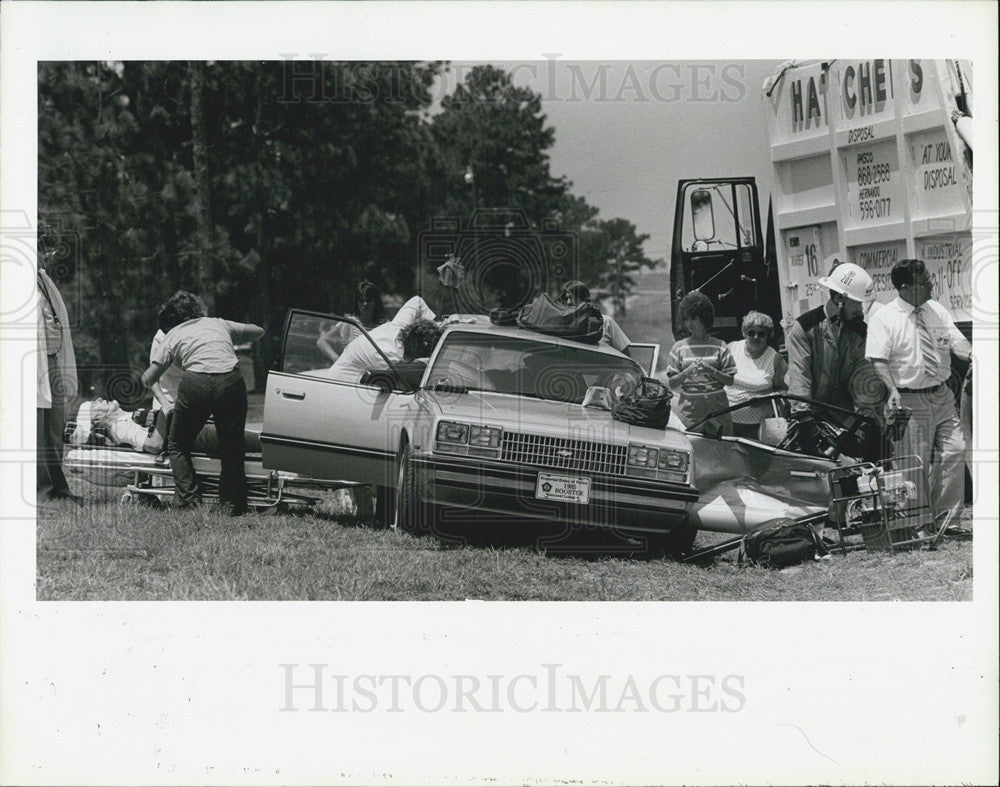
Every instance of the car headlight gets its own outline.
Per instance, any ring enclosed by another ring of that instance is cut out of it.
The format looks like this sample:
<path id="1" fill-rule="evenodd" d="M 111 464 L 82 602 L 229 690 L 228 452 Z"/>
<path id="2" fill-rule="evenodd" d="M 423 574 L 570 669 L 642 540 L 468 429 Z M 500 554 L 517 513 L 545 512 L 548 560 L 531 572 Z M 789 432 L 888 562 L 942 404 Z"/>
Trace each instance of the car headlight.
<path id="1" fill-rule="evenodd" d="M 502 430 L 495 427 L 472 425 L 469 430 L 469 445 L 486 448 L 499 448 L 501 441 Z"/>
<path id="2" fill-rule="evenodd" d="M 469 440 L 470 427 L 466 424 L 444 421 L 438 423 L 436 438 L 438 442 L 456 444 L 467 444 Z"/>
<path id="3" fill-rule="evenodd" d="M 437 426 L 435 451 L 446 453 L 486 458 L 499 458 L 502 439 L 502 428 L 447 421 L 440 421 Z"/>
<path id="4" fill-rule="evenodd" d="M 659 452 L 658 468 L 662 470 L 670 470 L 682 472 L 687 470 L 689 462 L 689 457 L 686 452 L 669 450 L 664 449 Z"/>
<path id="5" fill-rule="evenodd" d="M 658 449 L 652 447 L 634 444 L 629 444 L 627 458 L 627 465 L 630 467 L 646 469 L 656 469 L 658 460 Z"/>
<path id="6" fill-rule="evenodd" d="M 685 483 L 690 462 L 690 457 L 686 452 L 662 447 L 656 447 L 638 444 L 628 444 L 626 473 L 631 476 L 678 483 Z"/>

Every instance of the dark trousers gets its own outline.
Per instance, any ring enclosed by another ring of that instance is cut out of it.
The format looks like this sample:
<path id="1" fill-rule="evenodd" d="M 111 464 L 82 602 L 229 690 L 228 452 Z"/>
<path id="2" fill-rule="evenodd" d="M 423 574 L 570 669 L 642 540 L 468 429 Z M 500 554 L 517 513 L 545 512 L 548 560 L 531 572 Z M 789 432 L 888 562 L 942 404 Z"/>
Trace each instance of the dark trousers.
<path id="1" fill-rule="evenodd" d="M 37 423 L 36 489 L 37 499 L 41 501 L 52 495 L 63 495 L 69 492 L 69 486 L 61 465 L 63 457 L 63 435 L 66 419 L 65 405 L 60 401 L 54 401 L 51 408 L 37 408 Z"/>
<path id="2" fill-rule="evenodd" d="M 37 415 L 36 422 L 36 494 L 40 502 L 52 495 L 64 495 L 71 492 L 62 467 L 64 447 L 63 436 L 67 418 L 67 407 L 59 388 L 65 385 L 65 378 L 54 355 L 41 362 L 47 362 L 51 394 L 51 406 L 46 408 L 40 407 L 36 408 Z"/>
<path id="3" fill-rule="evenodd" d="M 185 371 L 178 387 L 177 396 L 168 434 L 167 452 L 171 465 L 176 489 L 175 502 L 180 507 L 192 505 L 199 500 L 198 487 L 191 456 L 197 436 L 211 414 L 214 420 L 218 437 L 221 468 L 219 487 L 220 503 L 235 514 L 243 514 L 247 509 L 247 492 L 244 466 L 245 452 L 244 432 L 247 412 L 247 394 L 244 380 L 238 368 L 226 373 L 214 374 Z"/>

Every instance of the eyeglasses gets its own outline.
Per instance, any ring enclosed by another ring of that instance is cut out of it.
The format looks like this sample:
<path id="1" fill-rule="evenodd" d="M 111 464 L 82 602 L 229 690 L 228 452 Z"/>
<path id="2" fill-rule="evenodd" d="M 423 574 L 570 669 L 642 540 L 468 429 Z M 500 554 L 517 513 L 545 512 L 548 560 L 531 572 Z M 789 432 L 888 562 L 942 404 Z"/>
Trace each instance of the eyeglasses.
<path id="1" fill-rule="evenodd" d="M 765 338 L 769 335 L 767 331 L 748 330 L 744 332 L 745 336 L 749 338 Z"/>

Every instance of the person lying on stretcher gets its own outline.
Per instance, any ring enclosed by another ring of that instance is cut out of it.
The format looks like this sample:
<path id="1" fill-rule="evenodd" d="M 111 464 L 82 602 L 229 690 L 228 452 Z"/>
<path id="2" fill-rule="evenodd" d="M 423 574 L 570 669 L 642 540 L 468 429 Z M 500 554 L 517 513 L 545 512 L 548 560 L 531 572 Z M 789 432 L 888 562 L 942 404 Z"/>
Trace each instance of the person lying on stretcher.
<path id="1" fill-rule="evenodd" d="M 138 453 L 161 454 L 165 448 L 168 417 L 160 410 L 139 409 L 133 412 L 123 410 L 118 402 L 99 399 L 81 404 L 72 433 L 67 437 L 67 442 L 76 446 L 99 445 L 130 448 Z M 194 447 L 195 452 L 218 455 L 219 443 L 214 425 L 210 421 L 197 436 Z M 259 451 L 259 439 L 255 433 L 247 433 L 247 451 Z"/>

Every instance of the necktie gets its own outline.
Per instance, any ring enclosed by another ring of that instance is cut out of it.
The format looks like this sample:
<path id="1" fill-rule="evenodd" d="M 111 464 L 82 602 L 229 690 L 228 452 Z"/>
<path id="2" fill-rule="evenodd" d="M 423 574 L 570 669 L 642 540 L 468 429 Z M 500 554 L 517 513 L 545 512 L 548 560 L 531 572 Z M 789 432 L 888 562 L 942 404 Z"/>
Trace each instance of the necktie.
<path id="1" fill-rule="evenodd" d="M 930 332 L 924 320 L 924 310 L 918 306 L 914 311 L 917 333 L 921 351 L 921 360 L 924 372 L 926 376 L 936 379 L 939 365 L 939 358 Z"/>

